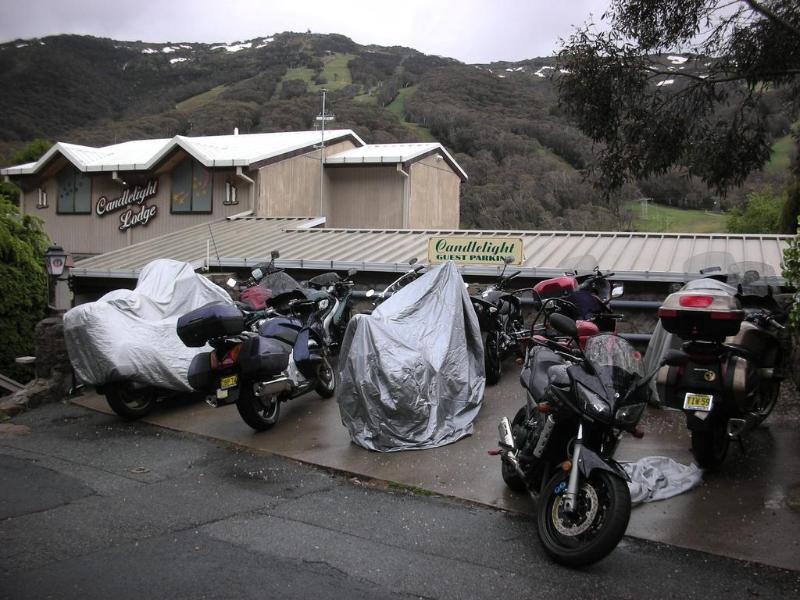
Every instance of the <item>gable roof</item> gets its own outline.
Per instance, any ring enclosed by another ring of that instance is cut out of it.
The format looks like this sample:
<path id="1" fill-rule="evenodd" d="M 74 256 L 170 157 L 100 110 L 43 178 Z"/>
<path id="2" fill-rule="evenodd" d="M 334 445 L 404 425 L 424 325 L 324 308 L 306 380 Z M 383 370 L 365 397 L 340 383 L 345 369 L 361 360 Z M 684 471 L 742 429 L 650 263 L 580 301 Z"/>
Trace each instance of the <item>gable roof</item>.
<path id="1" fill-rule="evenodd" d="M 174 150 L 181 148 L 207 167 L 248 166 L 260 161 L 281 156 L 318 144 L 322 136 L 319 131 L 292 132 L 193 137 L 178 136 L 168 139 L 137 140 L 98 148 L 60 142 L 56 143 L 36 162 L 0 169 L 0 175 L 18 176 L 36 174 L 58 155 L 63 156 L 81 172 L 100 172 L 149 170 Z M 325 143 L 348 137 L 360 146 L 366 143 L 350 129 L 325 131 Z"/>
<path id="2" fill-rule="evenodd" d="M 440 143 L 403 143 L 399 144 L 373 144 L 351 149 L 325 158 L 326 165 L 349 165 L 411 163 L 432 155 L 439 154 L 463 181 L 469 179 L 464 171 Z"/>

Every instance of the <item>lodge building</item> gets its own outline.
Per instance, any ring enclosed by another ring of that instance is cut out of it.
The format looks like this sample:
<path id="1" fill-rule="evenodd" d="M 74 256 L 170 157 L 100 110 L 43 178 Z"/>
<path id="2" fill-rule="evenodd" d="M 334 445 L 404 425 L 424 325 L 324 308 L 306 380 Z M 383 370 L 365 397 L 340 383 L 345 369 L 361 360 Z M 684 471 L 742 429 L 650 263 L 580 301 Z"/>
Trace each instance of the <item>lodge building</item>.
<path id="1" fill-rule="evenodd" d="M 311 217 L 326 227 L 365 229 L 458 229 L 460 184 L 468 177 L 440 143 L 426 143 L 366 145 L 352 130 L 329 130 L 324 133 L 309 131 L 139 140 L 98 148 L 58 142 L 36 162 L 0 169 L 0 174 L 21 187 L 20 211 L 40 217 L 51 239 L 78 258 L 123 248 L 192 226 L 233 216 L 276 217 Z"/>

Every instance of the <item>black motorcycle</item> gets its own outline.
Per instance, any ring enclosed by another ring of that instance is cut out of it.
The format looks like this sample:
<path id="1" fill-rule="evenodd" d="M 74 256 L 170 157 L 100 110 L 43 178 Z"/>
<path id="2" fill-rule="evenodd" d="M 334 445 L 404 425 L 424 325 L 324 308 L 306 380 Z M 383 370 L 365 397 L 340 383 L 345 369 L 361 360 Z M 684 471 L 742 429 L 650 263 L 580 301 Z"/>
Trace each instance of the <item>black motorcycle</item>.
<path id="1" fill-rule="evenodd" d="M 373 289 L 366 291 L 366 297 L 371 300 L 374 308 L 404 287 L 418 278 L 426 267 L 424 264 L 417 264 L 417 258 L 411 258 L 408 262 L 410 269 L 392 282 L 381 292 L 377 292 Z"/>
<path id="2" fill-rule="evenodd" d="M 528 288 L 515 290 L 509 290 L 509 283 L 519 275 L 520 271 L 505 275 L 505 269 L 513 261 L 513 257 L 505 257 L 503 269 L 495 282 L 479 293 L 470 297 L 474 309 L 478 319 L 484 342 L 484 362 L 487 385 L 497 384 L 500 378 L 502 361 L 515 352 L 521 354 L 520 338 L 525 335 L 521 306 L 518 294 L 530 291 Z"/>
<path id="3" fill-rule="evenodd" d="M 346 329 L 351 317 L 353 301 L 352 297 L 353 279 L 357 272 L 354 268 L 348 271 L 346 278 L 334 272 L 323 273 L 308 280 L 307 285 L 313 289 L 326 292 L 330 295 L 331 301 L 330 306 L 322 317 L 323 329 L 328 345 L 333 349 L 339 348 L 343 339 Z"/>
<path id="4" fill-rule="evenodd" d="M 589 339 L 583 351 L 578 348 L 576 322 L 556 312 L 550 318 L 552 326 L 574 342 L 568 345 L 545 338 L 533 338 L 520 379 L 528 400 L 511 422 L 504 416 L 499 425 L 501 449 L 491 453 L 500 454 L 503 479 L 512 490 L 529 492 L 537 502 L 538 533 L 545 550 L 555 561 L 570 566 L 588 565 L 602 559 L 615 548 L 627 528 L 631 507 L 627 473 L 613 458 L 621 435 L 625 432 L 642 437 L 637 427 L 650 393 L 648 383 L 655 373 L 644 374 L 641 355 L 623 339 L 612 334 L 599 335 Z"/>

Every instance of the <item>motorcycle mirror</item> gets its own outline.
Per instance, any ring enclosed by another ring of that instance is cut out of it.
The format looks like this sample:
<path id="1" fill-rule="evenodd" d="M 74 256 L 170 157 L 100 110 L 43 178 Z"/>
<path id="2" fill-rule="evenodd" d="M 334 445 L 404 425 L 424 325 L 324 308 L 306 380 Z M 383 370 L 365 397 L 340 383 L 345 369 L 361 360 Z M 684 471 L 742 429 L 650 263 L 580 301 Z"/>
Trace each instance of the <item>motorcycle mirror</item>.
<path id="1" fill-rule="evenodd" d="M 251 271 L 251 274 L 254 280 L 258 281 L 263 278 L 263 272 L 260 268 L 256 268 Z"/>
<path id="2" fill-rule="evenodd" d="M 578 335 L 576 322 L 572 319 L 560 313 L 553 313 L 550 317 L 550 323 L 553 328 L 560 333 L 571 338 L 577 338 Z"/>
<path id="3" fill-rule="evenodd" d="M 236 279 L 232 278 L 230 278 L 226 281 L 226 285 L 230 288 L 235 288 L 237 284 L 237 283 Z"/>
<path id="4" fill-rule="evenodd" d="M 374 289 L 371 289 L 366 292 L 366 296 L 367 298 L 371 298 L 375 293 Z"/>
<path id="5" fill-rule="evenodd" d="M 357 274 L 357 270 L 355 269 L 351 269 L 347 271 L 348 277 L 352 277 L 356 275 Z"/>
<path id="6" fill-rule="evenodd" d="M 611 296 L 613 298 L 618 298 L 624 295 L 624 287 L 621 285 L 620 285 L 612 287 Z"/>
<path id="7" fill-rule="evenodd" d="M 280 254 L 278 250 L 272 250 L 270 256 L 271 254 L 271 258 L 274 260 L 280 257 Z"/>
<path id="8" fill-rule="evenodd" d="M 413 265 L 417 263 L 418 261 L 418 260 L 415 256 L 408 261 L 409 266 L 410 265 Z"/>
<path id="9" fill-rule="evenodd" d="M 662 364 L 670 366 L 683 366 L 689 361 L 689 356 L 685 351 L 673 349 L 667 349 L 662 358 Z"/>
<path id="10" fill-rule="evenodd" d="M 514 256 L 508 255 L 504 257 L 503 260 L 507 265 L 513 263 L 515 260 Z"/>

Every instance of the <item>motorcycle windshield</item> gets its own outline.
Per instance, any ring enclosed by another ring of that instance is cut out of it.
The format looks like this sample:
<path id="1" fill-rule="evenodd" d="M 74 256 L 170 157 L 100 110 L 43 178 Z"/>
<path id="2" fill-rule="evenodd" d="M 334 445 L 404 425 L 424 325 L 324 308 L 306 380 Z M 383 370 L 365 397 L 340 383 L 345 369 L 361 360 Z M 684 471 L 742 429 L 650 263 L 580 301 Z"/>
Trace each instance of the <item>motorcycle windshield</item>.
<path id="1" fill-rule="evenodd" d="M 740 286 L 742 295 L 763 297 L 770 294 L 770 287 L 780 287 L 780 281 L 775 272 L 773 267 L 762 262 L 746 261 L 748 262 L 739 262 L 731 264 L 728 270 L 727 282 L 733 286 Z"/>
<path id="2" fill-rule="evenodd" d="M 594 368 L 599 378 L 607 390 L 616 392 L 620 397 L 624 397 L 630 387 L 644 376 L 644 368 L 641 353 L 636 350 L 627 341 L 616 335 L 605 334 L 595 336 L 588 339 L 584 350 L 584 355 Z"/>
<path id="3" fill-rule="evenodd" d="M 301 287 L 297 281 L 283 271 L 270 273 L 263 277 L 259 284 L 267 289 L 271 290 L 273 297 L 288 292 L 301 289 Z"/>

